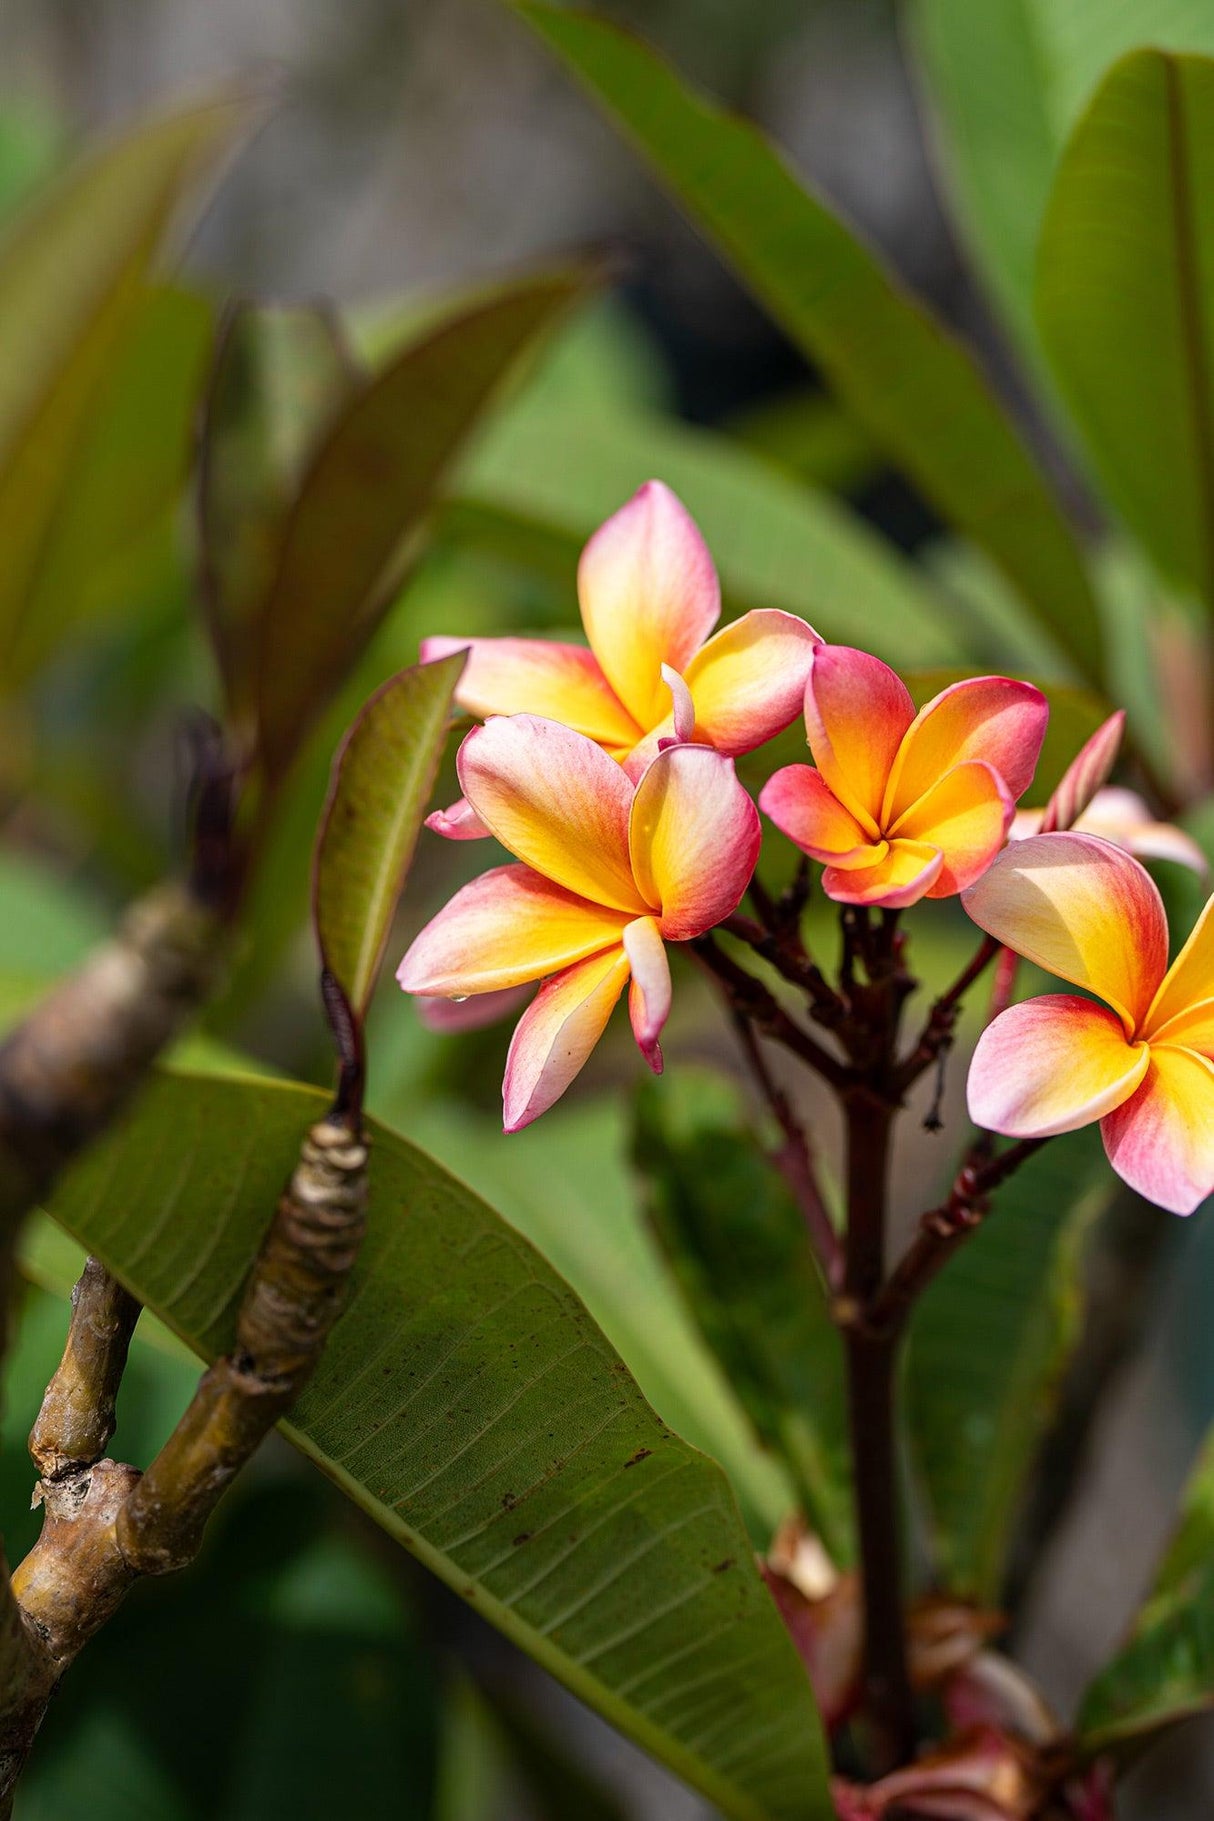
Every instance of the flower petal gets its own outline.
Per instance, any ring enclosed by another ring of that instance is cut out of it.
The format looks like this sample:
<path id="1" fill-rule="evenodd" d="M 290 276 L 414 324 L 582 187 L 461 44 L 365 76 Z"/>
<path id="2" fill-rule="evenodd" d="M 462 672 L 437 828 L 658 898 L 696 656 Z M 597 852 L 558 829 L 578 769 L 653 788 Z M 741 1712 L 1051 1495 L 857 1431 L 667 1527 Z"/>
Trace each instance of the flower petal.
<path id="1" fill-rule="evenodd" d="M 610 748 L 627 750 L 635 743 L 641 730 L 617 698 L 593 653 L 584 646 L 536 639 L 506 638 L 472 639 L 433 636 L 421 642 L 420 655 L 422 663 L 466 649 L 469 655 L 455 696 L 459 706 L 479 717 L 528 713 L 556 720 Z"/>
<path id="2" fill-rule="evenodd" d="M 719 631 L 697 652 L 686 668 L 686 678 L 695 706 L 696 738 L 734 757 L 751 751 L 792 724 L 802 711 L 813 648 L 820 642 L 814 630 L 797 617 L 777 610 L 753 610 Z"/>
<path id="3" fill-rule="evenodd" d="M 1117 843 L 1139 858 L 1171 860 L 1186 867 L 1203 879 L 1209 870 L 1205 855 L 1199 845 L 1181 829 L 1155 820 L 1144 800 L 1135 792 L 1119 787 L 1110 787 L 1097 792 L 1075 825 L 1082 831 L 1100 835 Z"/>
<path id="4" fill-rule="evenodd" d="M 752 876 L 762 837 L 757 809 L 737 779 L 732 761 L 705 746 L 681 745 L 666 749 L 650 764 L 636 789 L 628 837 L 637 885 L 660 914 L 661 933 L 667 940 L 688 940 L 707 931 L 736 908 Z"/>
<path id="5" fill-rule="evenodd" d="M 663 661 L 682 672 L 715 625 L 720 613 L 720 588 L 712 560 L 697 526 L 676 496 L 659 481 L 649 481 L 591 537 L 582 554 L 578 572 L 578 591 L 583 621 L 591 647 L 613 689 L 643 730 L 648 730 L 667 710 L 669 700 L 659 672 Z"/>
<path id="6" fill-rule="evenodd" d="M 1001 1013 L 982 1033 L 971 1061 L 967 1090 L 970 1118 L 983 1129 L 1014 1137 L 1040 1137 L 1077 1129 L 1103 1117 L 1133 1094 L 1146 1073 L 1150 1055 L 1145 1043 L 1129 1044 L 1119 1019 L 1101 1005 L 1074 995 L 1050 995 L 1018 1004 Z"/>
<path id="7" fill-rule="evenodd" d="M 881 810 L 889 774 L 903 739 L 914 718 L 913 702 L 903 683 L 889 667 L 871 655 L 848 647 L 820 644 L 812 649 L 804 703 L 808 742 L 816 765 L 835 795 L 874 840 L 881 832 Z"/>
<path id="8" fill-rule="evenodd" d="M 978 926 L 1016 952 L 1063 979 L 1094 992 L 1122 1016 L 1127 1036 L 1139 1029 L 1167 966 L 1167 924 L 1159 892 L 1143 867 L 1114 844 L 1075 831 L 1037 835 L 1008 846 L 964 896 L 965 909 Z"/>
<path id="9" fill-rule="evenodd" d="M 448 809 L 432 812 L 425 820 L 425 826 L 445 839 L 457 841 L 471 840 L 489 837 L 490 831 L 480 820 L 465 798 L 459 798 Z"/>
<path id="10" fill-rule="evenodd" d="M 883 841 L 873 842 L 848 809 L 836 798 L 820 772 L 807 765 L 791 765 L 776 772 L 762 788 L 758 804 L 775 826 L 811 858 L 836 867 L 870 866 L 883 859 L 888 847 Z"/>
<path id="11" fill-rule="evenodd" d="M 639 1047 L 653 1071 L 660 1074 L 663 1066 L 659 1038 L 670 1011 L 672 991 L 668 958 L 657 921 L 652 918 L 642 918 L 628 924 L 623 935 L 623 943 L 632 973 L 629 1008 L 633 1031 Z"/>
<path id="12" fill-rule="evenodd" d="M 628 825 L 633 792 L 620 766 L 588 738 L 554 722 L 527 715 L 494 718 L 467 734 L 458 754 L 457 769 L 464 792 L 479 818 L 512 854 L 542 874 L 586 899 L 637 914 L 650 908 L 637 891 L 628 857 Z"/>
<path id="13" fill-rule="evenodd" d="M 629 974 L 629 962 L 620 946 L 580 962 L 546 982 L 517 1025 L 509 1050 L 503 1084 L 503 1126 L 507 1133 L 523 1128 L 554 1104 L 581 1070 L 603 1031 Z"/>
<path id="14" fill-rule="evenodd" d="M 902 908 L 917 902 L 927 894 L 941 873 L 944 856 L 931 844 L 899 839 L 889 843 L 884 855 L 873 866 L 848 868 L 831 865 L 823 872 L 822 883 L 825 894 L 838 902 L 896 908 Z"/>
<path id="15" fill-rule="evenodd" d="M 998 771 L 1014 800 L 1019 798 L 1032 782 L 1048 720 L 1048 705 L 1042 693 L 1030 684 L 999 677 L 969 678 L 949 686 L 922 708 L 909 730 L 891 770 L 883 809 L 886 825 L 892 825 L 951 768 L 966 761 L 983 760 Z"/>
<path id="16" fill-rule="evenodd" d="M 418 935 L 401 962 L 396 978 L 405 992 L 446 998 L 491 992 L 533 981 L 620 941 L 629 915 L 611 911 L 573 895 L 523 865 L 495 868 L 464 886 Z"/>
<path id="17" fill-rule="evenodd" d="M 520 1012 L 527 1001 L 530 989 L 528 984 L 463 997 L 453 998 L 419 995 L 415 1002 L 419 1022 L 431 1033 L 439 1035 L 456 1035 L 480 1030 Z"/>
<path id="18" fill-rule="evenodd" d="M 1046 805 L 1042 825 L 1045 832 L 1068 829 L 1080 824 L 1085 812 L 1097 797 L 1111 772 L 1120 747 L 1126 716 L 1124 710 L 1117 710 L 1093 733 L 1067 768 Z M 1107 832 L 1094 827 L 1090 832 Z"/>
<path id="19" fill-rule="evenodd" d="M 1102 1134 L 1110 1163 L 1123 1180 L 1145 1198 L 1176 1214 L 1190 1214 L 1214 1189 L 1214 1063 L 1186 1049 L 1152 1045 L 1149 1070 L 1135 1095 L 1102 1121 Z"/>
<path id="20" fill-rule="evenodd" d="M 1192 931 L 1162 980 L 1144 1024 L 1144 1033 L 1154 1040 L 1163 1036 L 1163 1028 L 1203 1002 L 1214 997 L 1214 897 L 1210 897 L 1203 909 Z"/>
<path id="21" fill-rule="evenodd" d="M 1014 802 L 1000 775 L 987 763 L 972 761 L 953 767 L 914 804 L 890 831 L 891 837 L 918 840 L 938 848 L 944 856 L 943 866 L 928 895 L 935 899 L 959 893 L 981 875 L 1004 844 L 1014 811 Z"/>

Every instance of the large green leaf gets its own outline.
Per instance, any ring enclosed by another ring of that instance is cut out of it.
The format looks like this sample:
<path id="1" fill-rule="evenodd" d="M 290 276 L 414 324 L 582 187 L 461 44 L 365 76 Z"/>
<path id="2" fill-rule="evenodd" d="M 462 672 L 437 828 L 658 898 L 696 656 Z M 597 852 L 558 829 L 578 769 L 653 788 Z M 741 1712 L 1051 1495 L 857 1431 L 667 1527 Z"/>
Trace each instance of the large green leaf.
<path id="1" fill-rule="evenodd" d="M 748 124 L 730 116 L 690 91 L 670 68 L 629 35 L 586 14 L 529 0 L 514 0 L 518 8 L 619 124 L 695 222 L 718 246 L 766 307 L 817 364 L 860 422 L 949 522 L 987 550 L 1076 665 L 1091 679 L 1099 674 L 1100 634 L 1094 603 L 1078 548 L 1043 478 L 967 352 L 926 311 L 897 287 L 878 261 L 820 199 L 802 187 L 772 146 Z"/>
<path id="2" fill-rule="evenodd" d="M 1148 1599 L 1133 1624 L 1128 1640 L 1086 1691 L 1079 1715 L 1079 1731 L 1083 1744 L 1096 1752 L 1214 1707 L 1214 1435 L 1207 1441 L 1185 1493 L 1179 1524 Z"/>
<path id="3" fill-rule="evenodd" d="M 1198 590 L 1214 607 L 1214 60 L 1148 50 L 1130 54 L 1113 68 L 1081 120 L 1064 153 L 1042 231 L 1037 296 L 1040 331 L 1060 386 L 1112 499 L 1168 577 Z"/>
<path id="4" fill-rule="evenodd" d="M 724 1466 L 758 1547 L 764 1547 L 795 1501 L 791 1486 L 775 1459 L 761 1448 L 725 1374 L 695 1328 L 643 1217 L 636 1179 L 629 1165 L 629 1122 L 617 1096 L 567 1100 L 503 1146 L 499 1117 L 476 1116 L 466 1105 L 419 1098 L 407 1085 L 384 1096 L 385 1047 L 382 1035 L 373 1044 L 371 1110 L 388 1114 L 388 1123 L 409 1123 L 427 1149 L 493 1204 L 569 1282 L 626 1363 L 646 1397 L 673 1428 Z"/>
<path id="5" fill-rule="evenodd" d="M 365 1016 L 399 899 L 434 787 L 451 717 L 453 693 L 466 658 L 459 653 L 434 663 L 409 667 L 385 683 L 362 709 L 334 760 L 331 790 L 319 830 L 315 854 L 313 913 L 322 959 L 360 1025 Z"/>
<path id="6" fill-rule="evenodd" d="M 355 387 L 357 370 L 333 315 L 321 307 L 248 305 L 236 308 L 225 322 L 206 391 L 201 429 L 197 487 L 200 580 L 207 620 L 231 716 L 242 719 L 250 710 L 253 689 L 252 658 L 257 615 L 271 589 L 286 513 L 322 429 Z"/>
<path id="7" fill-rule="evenodd" d="M 1214 52 L 1214 10 L 1203 0 L 1019 0 L 911 0 L 906 10 L 917 58 L 925 77 L 941 146 L 942 175 L 967 240 L 1022 347 L 1034 355 L 1038 349 L 1032 307 L 1036 248 L 1056 163 L 1077 116 L 1111 62 L 1137 46 Z"/>
<path id="8" fill-rule="evenodd" d="M 822 1740 L 806 1680 L 752 1563 L 749 1542 L 722 1471 L 664 1427 L 573 1293 L 527 1242 L 439 1166 L 387 1129 L 375 1128 L 370 1228 L 347 1308 L 289 1427 L 294 1441 L 387 1530 L 569 1687 L 706 1794 L 727 1815 L 753 1821 L 806 1821 L 830 1815 Z M 242 1280 L 305 1128 L 328 1104 L 320 1093 L 294 1085 L 168 1074 L 153 1084 L 125 1125 L 73 1171 L 55 1200 L 54 1214 L 204 1356 L 229 1344 Z"/>
<path id="9" fill-rule="evenodd" d="M 511 540 L 555 540 L 570 580 L 570 618 L 576 612 L 572 588 L 575 552 L 642 482 L 656 475 L 673 487 L 697 519 L 720 572 L 728 612 L 774 607 L 806 617 L 826 638 L 871 646 L 893 662 L 946 662 L 964 653 L 946 602 L 923 583 L 912 566 L 836 499 L 809 488 L 722 436 L 631 409 L 598 407 L 587 412 L 544 397 L 522 399 L 495 422 L 459 476 L 449 522 L 457 531 L 510 546 Z"/>
<path id="10" fill-rule="evenodd" d="M 77 464 L 92 430 L 94 413 L 105 394 L 118 351 L 145 306 L 148 281 L 165 239 L 188 195 L 248 115 L 243 103 L 222 101 L 144 124 L 62 180 L 40 206 L 20 220 L 0 252 L 0 351 L 5 381 L 0 393 L 0 540 L 6 555 L 0 577 L 0 676 L 11 691 L 45 650 L 47 630 L 39 591 L 43 567 L 57 557 L 62 521 L 72 508 Z M 64 606 L 52 596 L 48 605 L 61 617 Z"/>
<path id="11" fill-rule="evenodd" d="M 991 1214 L 925 1293 L 912 1320 L 905 1383 L 912 1461 L 923 1483 L 937 1560 L 948 1590 L 988 1601 L 998 1599 L 1011 1527 L 1017 1513 L 1023 1478 L 1050 1417 L 1061 1367 L 1075 1337 L 1078 1319 L 1080 1241 L 1087 1223 L 1112 1194 L 1112 1179 L 1094 1130 L 1054 1139 L 998 1191 Z"/>
<path id="12" fill-rule="evenodd" d="M 851 1565 L 854 1547 L 842 1350 L 808 1241 L 805 1222 L 783 1179 L 765 1153 L 736 1090 L 721 1077 L 695 1070 L 643 1087 L 638 1103 L 635 1157 L 648 1185 L 648 1214 L 697 1322 L 763 1441 L 785 1461 L 808 1518 L 840 1565 Z"/>
<path id="13" fill-rule="evenodd" d="M 272 586 L 257 616 L 257 715 L 262 754 L 272 776 L 285 772 L 301 740 L 349 672 L 394 598 L 442 484 L 520 357 L 587 291 L 588 273 L 565 272 L 522 280 L 434 326 L 356 393 L 336 419 L 314 454 L 284 525 Z"/>

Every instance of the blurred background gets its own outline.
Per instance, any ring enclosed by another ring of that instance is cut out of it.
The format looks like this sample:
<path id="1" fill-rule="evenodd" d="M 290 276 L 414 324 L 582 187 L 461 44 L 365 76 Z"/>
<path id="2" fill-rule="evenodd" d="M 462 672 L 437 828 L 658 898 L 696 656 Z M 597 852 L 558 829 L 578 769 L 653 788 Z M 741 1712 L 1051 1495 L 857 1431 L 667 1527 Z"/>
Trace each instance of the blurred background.
<path id="1" fill-rule="evenodd" d="M 930 511 L 818 388 L 812 373 L 656 190 L 627 150 L 515 20 L 485 0 L 0 0 L 0 207 L 10 206 L 89 138 L 232 72 L 267 74 L 279 97 L 266 124 L 229 174 L 188 257 L 187 280 L 204 294 L 347 304 L 367 347 L 386 345 L 423 299 L 572 251 L 606 249 L 617 282 L 533 381 L 569 414 L 628 409 L 728 434 L 759 459 L 837 493 L 901 550 L 931 554 L 939 528 Z M 198 1567 L 169 1585 L 146 1588 L 69 1678 L 17 1810 L 26 1821 L 112 1812 L 96 1802 L 98 1764 L 120 1815 L 256 1821 L 347 1812 L 442 1821 L 549 1821 L 558 1815 L 692 1821 L 704 1805 L 563 1694 L 360 1519 L 282 1444 L 247 1477 Z M 40 977 L 69 964 L 171 852 L 180 827 L 179 714 L 215 691 L 190 615 L 189 524 L 181 513 L 126 553 L 97 585 L 117 608 L 0 723 L 0 939 L 6 971 Z M 602 9 L 641 28 L 688 74 L 770 130 L 792 159 L 976 347 L 1074 494 L 949 232 L 894 6 L 885 0 L 641 0 Z M 617 1036 L 537 1140 L 528 1132 L 501 1148 L 495 1113 L 506 1030 L 449 1038 L 428 1034 L 388 981 L 376 1009 L 374 1108 L 431 1147 L 541 1244 L 611 1331 L 623 1279 L 638 1284 L 630 1334 L 612 1333 L 662 1414 L 695 1441 L 719 1373 L 662 1278 L 628 1159 L 627 1096 L 637 1061 Z M 1140 1268 L 1155 1287 L 1144 1341 L 1128 1331 L 1117 1393 L 1091 1441 L 1091 1474 L 1056 1537 L 1019 1632 L 1019 1652 L 1064 1714 L 1125 1626 L 1148 1582 L 1194 1442 L 1214 1404 L 1214 1358 L 1205 1287 L 1214 1279 L 1214 1233 L 1161 1216 Z M 210 1032 L 272 1066 L 324 1080 L 327 1066 L 305 921 L 306 846 L 336 731 L 367 686 L 415 657 L 420 634 L 573 625 L 572 545 L 533 559 L 456 524 L 426 563 L 325 735 L 255 907 L 256 929 Z M 63 1337 L 62 1299 L 33 1288 L 7 1397 L 0 1520 L 15 1554 L 32 1535 L 23 1437 Z M 120 1407 L 119 1451 L 140 1460 L 172 1422 L 192 1375 L 183 1357 L 140 1347 Z M 717 1016 L 692 977 L 680 979 L 668 1058 L 736 1062 Z M 473 866 L 431 842 L 405 904 L 403 941 Z M 1206 1746 L 1197 1727 L 1153 1758 L 1143 1821 L 1189 1821 L 1167 1792 Z M 941 909 L 918 960 L 941 983 L 966 940 L 958 918 Z M 947 1142 L 914 1137 L 902 1180 L 933 1180 L 948 1169 Z M 964 1071 L 958 1058 L 948 1092 L 955 1133 Z M 927 1199 L 913 1185 L 904 1194 L 906 1219 Z"/>

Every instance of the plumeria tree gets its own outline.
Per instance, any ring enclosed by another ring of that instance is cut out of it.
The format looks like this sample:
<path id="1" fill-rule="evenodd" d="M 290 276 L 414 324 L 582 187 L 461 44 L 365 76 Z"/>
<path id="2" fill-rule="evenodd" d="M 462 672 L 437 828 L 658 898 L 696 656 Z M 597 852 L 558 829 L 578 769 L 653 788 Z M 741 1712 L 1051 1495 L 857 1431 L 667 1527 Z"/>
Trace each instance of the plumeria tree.
<path id="1" fill-rule="evenodd" d="M 1149 1746 L 1214 1705 L 1214 1467 L 1197 1373 L 1168 1408 L 1193 1466 L 1149 1593 L 1129 1584 L 1075 1690 L 1024 1647 L 1061 1519 L 1091 1499 L 1091 1435 L 1158 1304 L 1156 1263 L 1172 1249 L 1202 1294 L 1201 1205 L 1214 1191 L 1214 949 L 1211 945 L 1210 508 L 1214 30 L 1203 8 L 911 0 L 908 34 L 963 232 L 1034 400 L 1027 432 L 966 350 L 756 132 L 693 91 L 641 42 L 581 10 L 521 0 L 509 9 L 587 89 L 830 388 L 723 431 L 676 422 L 651 395 L 591 259 L 383 312 L 218 301 L 170 268 L 187 224 L 263 105 L 243 90 L 141 123 L 35 193 L 0 249 L 0 1331 L 8 1399 L 0 1572 L 0 1814 L 327 1815 L 351 1809 L 446 1821 L 625 1813 L 530 1680 L 537 1666 L 734 1821 L 1130 1821 Z M 934 515 L 935 545 L 908 558 L 854 511 L 849 490 L 890 466 Z M 457 1600 L 515 1647 L 500 1658 Z"/>

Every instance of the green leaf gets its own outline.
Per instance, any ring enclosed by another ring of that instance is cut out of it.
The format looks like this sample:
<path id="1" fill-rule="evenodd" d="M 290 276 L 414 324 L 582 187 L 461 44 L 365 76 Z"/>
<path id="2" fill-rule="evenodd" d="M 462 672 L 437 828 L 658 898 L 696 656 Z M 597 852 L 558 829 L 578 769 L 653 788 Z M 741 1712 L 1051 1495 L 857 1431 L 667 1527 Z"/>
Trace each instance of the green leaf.
<path id="1" fill-rule="evenodd" d="M 59 482 L 58 504 L 36 574 L 31 578 L 18 666 L 27 675 L 48 659 L 74 625 L 129 610 L 141 566 L 156 549 L 154 539 L 170 545 L 192 451 L 197 396 L 213 330 L 212 307 L 201 295 L 159 286 L 148 290 L 111 355 L 111 365 Z"/>
<path id="2" fill-rule="evenodd" d="M 421 1561 L 604 1716 L 741 1821 L 813 1821 L 830 1816 L 823 1742 L 802 1669 L 753 1566 L 748 1540 L 723 1473 L 664 1427 L 573 1293 L 533 1249 L 456 1180 L 394 1133 L 375 1127 L 369 1233 L 347 1307 L 287 1432 L 326 1473 Z M 328 1104 L 321 1093 L 293 1085 L 167 1074 L 152 1085 L 124 1126 L 74 1170 L 55 1199 L 54 1214 L 205 1357 L 230 1344 L 238 1296 L 259 1237 L 306 1128 Z"/>
<path id="3" fill-rule="evenodd" d="M 1179 1523 L 1150 1595 L 1133 1624 L 1128 1640 L 1094 1680 L 1082 1700 L 1078 1725 L 1081 1743 L 1095 1754 L 1214 1707 L 1214 1436 L 1209 1436 L 1184 1494 Z"/>
<path id="4" fill-rule="evenodd" d="M 761 1448 L 719 1364 L 693 1324 L 640 1209 L 637 1179 L 629 1163 L 630 1129 L 618 1096 L 567 1100 L 503 1146 L 499 1118 L 477 1117 L 464 1105 L 419 1100 L 415 1090 L 384 1091 L 382 1040 L 373 1050 L 371 1108 L 399 1124 L 407 1119 L 424 1147 L 486 1198 L 533 1244 L 572 1287 L 622 1357 L 649 1402 L 674 1429 L 724 1466 L 758 1547 L 764 1547 L 794 1501 L 791 1486 L 775 1459 Z"/>
<path id="5" fill-rule="evenodd" d="M 923 1484 L 938 1565 L 948 1591 L 990 1603 L 998 1599 L 1009 1537 L 1027 1469 L 1051 1415 L 1058 1380 L 1078 1327 L 1080 1242 L 1090 1220 L 1109 1200 L 1115 1186 L 1094 1129 L 1054 1139 L 999 1190 L 987 1219 L 926 1292 L 912 1319 L 905 1377 L 905 1394 L 913 1464 Z"/>
<path id="6" fill-rule="evenodd" d="M 462 652 L 434 663 L 409 667 L 383 685 L 363 708 L 334 759 L 331 787 L 318 834 L 314 866 L 313 914 L 323 965 L 337 982 L 359 1027 L 365 1018 L 393 920 L 443 756 L 455 688 L 467 657 Z"/>
<path id="7" fill-rule="evenodd" d="M 804 390 L 779 395 L 773 400 L 766 400 L 731 418 L 727 426 L 731 434 L 747 446 L 765 454 L 816 487 L 839 493 L 853 493 L 879 476 L 883 464 L 872 442 L 848 414 L 821 392 Z"/>
<path id="8" fill-rule="evenodd" d="M 271 590 L 287 510 L 320 433 L 354 389 L 358 372 L 333 315 L 323 308 L 243 305 L 233 311 L 224 325 L 206 391 L 197 479 L 200 575 L 207 620 L 231 715 L 239 719 L 250 711 L 253 690 L 252 647 L 257 616 Z"/>
<path id="9" fill-rule="evenodd" d="M 6 689 L 13 689 L 45 653 L 46 630 L 37 611 L 44 566 L 53 561 L 73 502 L 76 471 L 94 427 L 94 414 L 107 393 L 118 354 L 146 304 L 147 285 L 168 231 L 180 217 L 183 201 L 249 116 L 247 105 L 221 99 L 208 106 L 145 123 L 74 171 L 17 225 L 0 252 L 0 351 L 6 380 L 0 399 L 0 540 L 6 554 L 0 577 L 0 672 Z"/>
<path id="10" fill-rule="evenodd" d="M 65 122 L 46 102 L 30 93 L 19 97 L 10 92 L 5 98 L 0 119 L 0 221 L 6 221 L 40 183 L 49 177 L 64 151 Z"/>
<path id="11" fill-rule="evenodd" d="M 977 8 L 965 0 L 911 0 L 905 12 L 917 61 L 924 74 L 940 145 L 939 166 L 960 228 L 1022 350 L 1039 353 L 1032 308 L 1033 279 L 1038 233 L 1058 150 L 1044 52 L 1032 0 L 986 0 Z"/>
<path id="12" fill-rule="evenodd" d="M 940 149 L 941 174 L 970 249 L 1024 351 L 1037 360 L 1040 350 L 1031 306 L 1037 245 L 1057 160 L 1078 115 L 1111 62 L 1139 45 L 1214 53 L 1214 12 L 1201 0 L 1007 0 L 911 0 L 905 12 L 916 59 L 924 75 Z"/>
<path id="13" fill-rule="evenodd" d="M 350 670 L 394 598 L 449 471 L 520 358 L 586 291 L 587 273 L 539 276 L 494 293 L 489 300 L 443 321 L 370 380 L 339 414 L 307 469 L 285 524 L 273 585 L 258 617 L 257 716 L 263 759 L 272 777 L 282 776 L 303 737 Z"/>
<path id="14" fill-rule="evenodd" d="M 736 1088 L 707 1071 L 692 1070 L 642 1087 L 637 1106 L 636 1160 L 648 1187 L 647 1212 L 694 1316 L 764 1444 L 783 1458 L 808 1518 L 838 1562 L 847 1567 L 855 1557 L 842 1352 L 799 1210 L 779 1173 L 764 1153 Z"/>
<path id="15" fill-rule="evenodd" d="M 460 474 L 447 524 L 456 533 L 509 547 L 519 537 L 556 544 L 563 574 L 569 575 L 570 618 L 576 613 L 573 580 L 577 552 L 598 526 L 646 480 L 657 475 L 674 488 L 700 525 L 719 570 L 728 613 L 775 607 L 807 618 L 825 638 L 871 645 L 892 662 L 946 662 L 964 655 L 947 603 L 926 586 L 910 563 L 837 500 L 799 484 L 778 468 L 721 436 L 638 411 L 596 408 L 591 413 L 527 396 L 500 416 Z"/>
<path id="16" fill-rule="evenodd" d="M 815 362 L 861 424 L 951 524 L 986 549 L 1084 676 L 1099 677 L 1100 635 L 1094 602 L 1076 542 L 1037 468 L 967 352 L 923 308 L 897 287 L 877 260 L 815 195 L 802 187 L 776 151 L 757 131 L 691 92 L 668 66 L 624 32 L 583 13 L 526 0 L 514 4 L 613 117 L 695 222 L 724 254 L 772 315 Z"/>
<path id="17" fill-rule="evenodd" d="M 1037 296 L 1039 328 L 1058 382 L 1112 500 L 1168 578 L 1196 589 L 1214 609 L 1214 60 L 1149 51 L 1135 52 L 1113 67 L 1066 147 L 1048 208 L 1041 241 Z"/>

